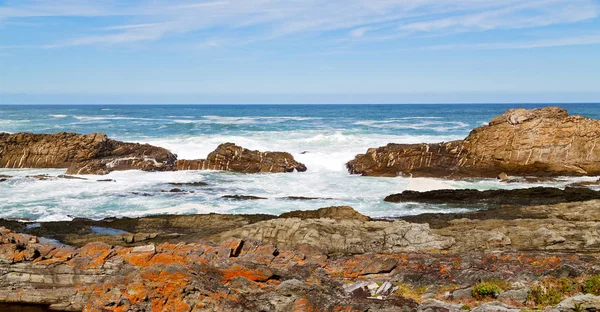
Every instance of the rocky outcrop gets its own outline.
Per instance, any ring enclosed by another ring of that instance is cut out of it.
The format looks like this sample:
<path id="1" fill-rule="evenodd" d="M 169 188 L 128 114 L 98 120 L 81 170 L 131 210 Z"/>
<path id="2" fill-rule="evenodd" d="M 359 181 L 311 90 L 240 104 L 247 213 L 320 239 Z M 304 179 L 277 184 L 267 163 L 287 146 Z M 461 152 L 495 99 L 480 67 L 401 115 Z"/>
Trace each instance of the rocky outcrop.
<path id="1" fill-rule="evenodd" d="M 580 116 L 570 116 L 565 109 L 554 107 L 528 110 L 522 109 L 512 109 L 497 117 L 493 118 L 489 125 L 474 129 L 465 140 L 431 144 L 389 144 L 383 147 L 369 149 L 366 154 L 357 155 L 354 159 L 346 164 L 350 173 L 368 176 L 393 176 L 404 175 L 408 176 L 457 178 L 468 177 L 486 177 L 493 178 L 502 173 L 512 176 L 579 176 L 600 174 L 600 144 L 596 144 L 600 136 L 600 121 Z"/>
<path id="2" fill-rule="evenodd" d="M 178 160 L 176 164 L 177 170 L 220 170 L 244 173 L 278 173 L 298 171 L 303 172 L 307 170 L 305 165 L 296 161 L 291 154 L 284 152 L 268 152 L 252 151 L 236 145 L 232 143 L 225 143 L 218 146 L 216 150 L 210 153 L 206 159 L 196 160 Z"/>
<path id="3" fill-rule="evenodd" d="M 283 152 L 267 152 L 251 151 L 231 143 L 222 144 L 204 160 L 176 160 L 177 156 L 163 148 L 146 144 L 128 143 L 108 139 L 105 134 L 93 133 L 86 135 L 71 133 L 44 134 L 22 133 L 11 134 L 5 133 L 0 133 L 0 168 L 67 168 L 66 174 L 106 174 L 113 171 L 128 170 L 161 171 L 184 170 L 221 170 L 245 173 L 264 173 L 268 172 L 277 173 L 281 172 L 306 171 L 306 166 L 294 160 L 291 154 Z"/>
<path id="4" fill-rule="evenodd" d="M 387 196 L 383 201 L 400 203 L 403 202 L 411 202 L 435 204 L 441 204 L 482 207 L 499 207 L 503 205 L 528 206 L 535 205 L 548 205 L 569 202 L 576 202 L 600 199 L 600 192 L 584 188 L 572 188 L 568 187 L 564 189 L 541 187 L 534 188 L 505 190 L 487 190 L 483 191 L 468 189 L 442 190 L 438 190 L 422 192 L 414 191 L 405 191 L 401 193 Z"/>
<path id="5" fill-rule="evenodd" d="M 108 139 L 105 134 L 95 133 L 84 135 L 64 132 L 53 134 L 43 134 L 21 133 L 14 134 L 0 133 L 0 167 L 5 168 L 67 168 L 67 174 L 105 174 L 117 170 L 129 170 L 134 169 L 148 171 L 155 171 L 174 170 L 176 156 L 165 149 L 145 144 L 127 143 Z"/>

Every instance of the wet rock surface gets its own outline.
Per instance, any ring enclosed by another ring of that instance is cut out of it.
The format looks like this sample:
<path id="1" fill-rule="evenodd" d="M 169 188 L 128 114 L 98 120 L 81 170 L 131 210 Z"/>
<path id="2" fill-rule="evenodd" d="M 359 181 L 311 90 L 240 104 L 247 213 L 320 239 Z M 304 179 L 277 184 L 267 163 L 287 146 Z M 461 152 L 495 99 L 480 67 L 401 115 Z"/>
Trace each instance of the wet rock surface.
<path id="1" fill-rule="evenodd" d="M 298 171 L 303 172 L 307 170 L 305 165 L 294 160 L 291 154 L 284 152 L 267 152 L 253 151 L 236 145 L 232 143 L 225 143 L 218 146 L 216 150 L 210 153 L 206 159 L 196 160 L 178 160 L 176 166 L 178 170 L 217 170 L 230 171 L 242 173 L 278 173 Z"/>
<path id="2" fill-rule="evenodd" d="M 93 133 L 85 135 L 61 132 L 63 133 L 48 134 L 18 133 L 14 134 L 0 133 L 0 167 L 5 168 L 67 168 L 67 174 L 106 174 L 112 171 L 135 169 L 149 171 L 173 170 L 176 156 L 165 149 L 145 144 L 127 143 L 108 139 L 105 134 Z"/>
<path id="3" fill-rule="evenodd" d="M 506 111 L 503 115 L 493 118 L 489 125 L 474 129 L 464 140 L 431 144 L 389 144 L 383 147 L 369 149 L 366 154 L 357 155 L 354 159 L 346 164 L 350 173 L 368 176 L 409 176 L 454 178 L 475 177 L 497 177 L 501 172 L 511 176 L 571 176 L 600 175 L 600 145 L 596 144 L 600 134 L 600 121 L 580 116 L 570 116 L 565 109 L 554 107 L 546 107 L 538 109 L 513 109 Z"/>
<path id="4" fill-rule="evenodd" d="M 394 202 L 398 203 L 407 202 L 425 203 L 432 204 L 442 204 L 466 206 L 493 207 L 499 207 L 503 205 L 530 206 L 528 205 L 548 205 L 569 202 L 574 202 L 600 199 L 600 192 L 584 188 L 574 188 L 568 187 L 564 189 L 541 187 L 533 187 L 535 188 L 504 190 L 487 190 L 483 191 L 466 189 L 444 190 L 438 190 L 422 192 L 414 191 L 405 191 L 399 194 L 388 195 L 384 200 L 388 202 Z"/>

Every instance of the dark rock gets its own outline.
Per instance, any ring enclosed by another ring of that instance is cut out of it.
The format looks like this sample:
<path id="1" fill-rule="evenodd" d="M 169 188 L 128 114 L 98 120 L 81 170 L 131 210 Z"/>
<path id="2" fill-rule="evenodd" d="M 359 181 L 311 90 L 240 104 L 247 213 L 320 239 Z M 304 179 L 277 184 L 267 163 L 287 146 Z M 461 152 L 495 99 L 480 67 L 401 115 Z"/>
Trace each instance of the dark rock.
<path id="1" fill-rule="evenodd" d="M 5 175 L 0 174 L 0 178 L 7 179 L 13 178 L 13 176 Z"/>
<path id="2" fill-rule="evenodd" d="M 498 207 L 502 205 L 515 205 L 519 206 L 536 205 L 544 205 L 600 199 L 600 192 L 588 189 L 576 188 L 567 188 L 563 190 L 555 188 L 536 187 L 534 188 L 507 190 L 488 190 L 484 191 L 459 189 L 455 190 L 439 190 L 423 192 L 411 191 L 405 191 L 401 193 L 387 196 L 384 200 L 388 202 L 413 202 L 435 204 L 448 204 L 450 205 Z"/>
<path id="3" fill-rule="evenodd" d="M 183 190 L 178 188 L 174 188 L 168 191 L 164 191 L 162 192 L 178 193 L 186 192 Z"/>
<path id="4" fill-rule="evenodd" d="M 25 178 L 35 179 L 41 181 L 54 180 L 58 179 L 56 177 L 50 176 L 46 174 L 41 174 L 43 175 L 25 176 Z"/>
<path id="5" fill-rule="evenodd" d="M 330 207 L 322 208 L 317 210 L 303 211 L 294 211 L 281 214 L 278 218 L 289 218 L 312 219 L 318 219 L 325 218 L 339 220 L 351 220 L 368 221 L 372 219 L 367 216 L 363 215 L 358 212 L 351 207 L 347 206 L 338 206 L 336 207 Z"/>
<path id="6" fill-rule="evenodd" d="M 295 196 L 287 196 L 289 197 L 284 197 L 284 199 L 293 200 L 315 200 L 326 199 L 324 198 L 313 197 Z"/>
<path id="7" fill-rule="evenodd" d="M 130 192 L 130 194 L 135 195 L 148 197 L 153 196 L 155 195 L 149 193 L 135 192 Z"/>
<path id="8" fill-rule="evenodd" d="M 80 180 L 88 180 L 88 179 L 80 177 L 65 175 L 60 175 L 57 177 L 63 179 Z"/>
<path id="9" fill-rule="evenodd" d="M 431 144 L 389 144 L 383 147 L 369 149 L 366 154 L 358 155 L 346 165 L 350 173 L 368 176 L 400 176 L 456 178 L 475 177 L 496 178 L 501 172 L 511 176 L 588 176 L 600 175 L 600 146 L 594 138 L 600 137 L 600 121 L 579 116 L 569 116 L 566 110 L 556 107 L 527 110 L 523 109 L 512 109 L 493 119 L 488 125 L 474 129 L 464 140 Z"/>
<path id="10" fill-rule="evenodd" d="M 0 182 L 4 182 L 8 180 L 9 179 L 4 178 L 0 178 Z"/>
<path id="11" fill-rule="evenodd" d="M 100 179 L 102 180 L 97 180 L 97 182 L 116 182 L 116 180 L 110 179 Z"/>
<path id="12" fill-rule="evenodd" d="M 225 195 L 221 197 L 226 199 L 241 200 L 257 200 L 266 199 L 268 198 L 254 196 L 244 195 Z"/>
<path id="13" fill-rule="evenodd" d="M 171 182 L 168 184 L 175 186 L 184 186 L 195 187 L 199 187 L 208 186 L 208 183 L 202 182 Z"/>
<path id="14" fill-rule="evenodd" d="M 178 160 L 176 165 L 178 170 L 220 170 L 244 173 L 278 173 L 298 171 L 303 172 L 307 170 L 305 165 L 294 160 L 291 154 L 284 152 L 268 152 L 252 151 L 236 145 L 232 143 L 225 143 L 218 146 L 216 150 L 210 153 L 206 159 L 196 160 Z"/>

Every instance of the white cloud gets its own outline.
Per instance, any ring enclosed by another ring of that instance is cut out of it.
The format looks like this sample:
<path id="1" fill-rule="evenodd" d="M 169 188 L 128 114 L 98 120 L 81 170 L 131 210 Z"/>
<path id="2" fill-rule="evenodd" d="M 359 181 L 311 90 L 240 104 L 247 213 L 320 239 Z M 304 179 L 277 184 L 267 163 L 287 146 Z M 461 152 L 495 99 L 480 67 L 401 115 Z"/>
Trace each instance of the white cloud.
<path id="1" fill-rule="evenodd" d="M 332 32 L 341 39 L 349 35 L 357 42 L 376 39 L 391 40 L 424 34 L 444 34 L 448 33 L 536 27 L 567 23 L 574 23 L 597 17 L 600 13 L 600 5 L 594 0 L 366 0 L 224 0 L 218 1 L 170 0 L 137 1 L 131 0 L 7 0 L 0 7 L 0 21 L 26 21 L 35 17 L 82 17 L 92 19 L 97 17 L 118 16 L 126 23 L 107 25 L 100 30 L 81 29 L 79 36 L 63 39 L 45 46 L 52 47 L 105 44 L 119 44 L 158 40 L 174 35 L 205 31 L 210 31 L 211 40 L 220 43 L 245 44 L 299 34 L 316 34 Z"/>

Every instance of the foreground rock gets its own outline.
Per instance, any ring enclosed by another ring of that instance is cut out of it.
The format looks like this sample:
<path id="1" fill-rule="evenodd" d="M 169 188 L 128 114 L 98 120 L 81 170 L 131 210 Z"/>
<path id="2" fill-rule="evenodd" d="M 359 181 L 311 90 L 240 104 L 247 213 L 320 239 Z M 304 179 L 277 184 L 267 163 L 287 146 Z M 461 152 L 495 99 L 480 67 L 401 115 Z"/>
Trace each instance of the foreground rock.
<path id="1" fill-rule="evenodd" d="M 436 307 L 463 307 L 457 302 L 450 303 L 439 301 L 448 295 L 447 289 L 465 289 L 484 280 L 502 280 L 509 284 L 520 285 L 524 282 L 541 281 L 568 266 L 572 278 L 594 274 L 594 265 L 599 259 L 593 256 L 530 254 L 524 257 L 522 253 L 460 254 L 432 252 L 422 253 L 371 254 L 330 258 L 312 246 L 297 245 L 290 248 L 249 240 L 231 240 L 218 245 L 202 243 L 145 245 L 131 248 L 116 247 L 102 243 L 91 243 L 79 248 L 43 244 L 35 236 L 19 235 L 0 227 L 0 303 L 20 303 L 35 304 L 55 310 L 74 311 L 365 311 L 430 311 Z M 595 298 L 590 296 L 560 303 L 559 310 L 570 307 L 576 302 L 594 302 Z M 477 311 L 488 311 L 487 306 L 510 307 L 500 303 L 482 303 Z M 425 296 L 436 300 L 424 300 Z"/>
<path id="2" fill-rule="evenodd" d="M 369 149 L 366 154 L 357 155 L 355 159 L 346 164 L 350 173 L 368 176 L 387 176 L 410 175 L 416 177 L 441 177 L 448 178 L 481 177 L 495 178 L 502 173 L 512 176 L 571 176 L 600 175 L 600 144 L 596 144 L 600 136 L 600 121 L 579 116 L 569 116 L 566 110 L 554 106 L 534 110 L 512 109 L 497 117 L 493 118 L 489 125 L 474 129 L 465 140 L 431 144 L 389 144 L 383 147 Z"/>
<path id="3" fill-rule="evenodd" d="M 291 154 L 284 152 L 268 152 L 252 151 L 236 145 L 232 143 L 226 143 L 218 146 L 216 150 L 210 153 L 206 159 L 196 160 L 178 160 L 176 166 L 178 170 L 220 170 L 244 173 L 278 173 L 298 171 L 303 172 L 307 170 L 305 165 L 294 160 Z"/>
<path id="4" fill-rule="evenodd" d="M 446 190 L 438 190 L 422 192 L 414 191 L 405 191 L 399 194 L 388 195 L 384 200 L 388 202 L 411 202 L 435 204 L 442 204 L 468 206 L 491 207 L 499 207 L 503 205 L 528 206 L 535 205 L 548 205 L 569 202 L 587 201 L 589 200 L 600 199 L 600 192 L 584 188 L 567 188 L 563 190 L 557 188 L 535 187 L 535 188 L 504 190 L 487 190 L 483 191 L 466 189 Z"/>
<path id="5" fill-rule="evenodd" d="M 54 134 L 43 134 L 21 133 L 14 134 L 0 133 L 0 167 L 5 168 L 67 168 L 67 174 L 105 174 L 117 170 L 131 170 L 158 171 L 173 170 L 176 156 L 165 149 L 145 144 L 127 143 L 108 139 L 105 134 L 95 133 L 84 135 L 63 132 Z"/>

